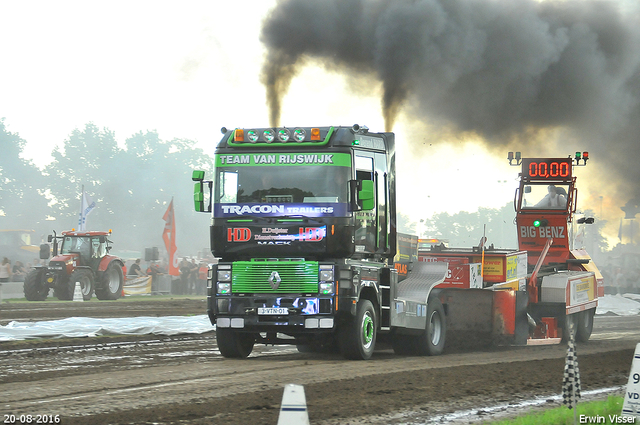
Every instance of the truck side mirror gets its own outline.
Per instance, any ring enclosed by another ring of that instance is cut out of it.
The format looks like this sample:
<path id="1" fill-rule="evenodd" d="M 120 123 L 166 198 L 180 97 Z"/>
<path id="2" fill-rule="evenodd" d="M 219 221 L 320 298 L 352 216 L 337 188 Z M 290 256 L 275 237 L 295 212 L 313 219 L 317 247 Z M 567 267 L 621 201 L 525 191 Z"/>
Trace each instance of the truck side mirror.
<path id="1" fill-rule="evenodd" d="M 351 211 L 373 210 L 374 206 L 374 190 L 373 181 L 369 180 L 349 180 L 350 196 L 350 207 Z"/>
<path id="2" fill-rule="evenodd" d="M 205 172 L 200 170 L 194 170 L 192 174 L 192 180 L 196 182 L 194 185 L 194 207 L 196 212 L 211 212 L 211 205 L 210 201 L 207 208 L 205 208 L 205 204 L 204 183 L 208 183 L 210 191 L 213 183 L 209 181 L 205 182 L 204 180 Z"/>
<path id="3" fill-rule="evenodd" d="M 48 235 L 47 241 L 50 243 L 51 242 L 52 242 L 53 237 L 52 235 Z"/>
<path id="4" fill-rule="evenodd" d="M 39 258 L 45 260 L 49 258 L 50 254 L 50 245 L 48 244 L 41 244 L 40 247 Z"/>

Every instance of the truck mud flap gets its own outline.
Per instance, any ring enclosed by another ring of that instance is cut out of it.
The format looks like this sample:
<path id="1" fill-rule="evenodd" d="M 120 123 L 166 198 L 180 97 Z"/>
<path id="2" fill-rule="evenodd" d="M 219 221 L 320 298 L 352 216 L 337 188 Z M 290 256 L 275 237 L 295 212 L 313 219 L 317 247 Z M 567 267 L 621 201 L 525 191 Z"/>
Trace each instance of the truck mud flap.
<path id="1" fill-rule="evenodd" d="M 392 295 L 393 301 L 391 308 L 391 326 L 412 329 L 419 329 L 424 330 L 426 325 L 427 307 L 428 299 L 432 289 L 437 285 L 443 282 L 446 276 L 448 268 L 448 263 L 442 262 L 416 262 L 414 266 L 407 278 L 397 284 L 395 291 Z"/>

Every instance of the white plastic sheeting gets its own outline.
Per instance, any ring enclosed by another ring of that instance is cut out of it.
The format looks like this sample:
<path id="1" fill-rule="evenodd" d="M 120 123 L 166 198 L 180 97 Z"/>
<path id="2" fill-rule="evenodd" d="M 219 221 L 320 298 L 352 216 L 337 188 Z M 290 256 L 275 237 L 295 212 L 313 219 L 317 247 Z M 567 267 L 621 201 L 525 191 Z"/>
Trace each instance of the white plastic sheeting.
<path id="1" fill-rule="evenodd" d="M 74 317 L 58 320 L 31 322 L 23 322 L 13 321 L 4 326 L 0 326 L 0 341 L 23 340 L 37 338 L 86 337 L 105 335 L 143 335 L 148 334 L 165 335 L 188 334 L 198 334 L 216 330 L 211 324 L 207 315 L 192 316 L 142 317 L 118 318 L 96 318 Z"/>
<path id="2" fill-rule="evenodd" d="M 0 341 L 23 340 L 37 338 L 86 337 L 105 335 L 137 335 L 154 334 L 159 335 L 198 334 L 215 330 L 215 326 L 211 325 L 207 315 L 200 315 L 196 316 L 139 317 L 123 318 L 93 318 L 75 317 L 59 320 L 32 322 L 21 322 L 13 321 L 4 326 L 0 326 Z M 600 315 L 610 313 L 617 315 L 633 315 L 640 314 L 640 295 L 633 294 L 607 295 L 599 299 L 596 314 Z"/>
<path id="3" fill-rule="evenodd" d="M 619 295 L 605 295 L 603 298 L 599 298 L 596 314 L 600 315 L 602 314 L 611 313 L 622 316 L 640 314 L 640 295 L 636 294 L 632 294 Z"/>

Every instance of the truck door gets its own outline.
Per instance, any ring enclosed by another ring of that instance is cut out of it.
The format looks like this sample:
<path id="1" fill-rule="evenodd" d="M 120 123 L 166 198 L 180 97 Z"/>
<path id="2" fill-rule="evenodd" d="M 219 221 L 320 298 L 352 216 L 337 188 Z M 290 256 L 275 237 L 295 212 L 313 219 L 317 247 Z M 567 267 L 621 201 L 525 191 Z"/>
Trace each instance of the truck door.
<path id="1" fill-rule="evenodd" d="M 376 208 L 370 210 L 364 210 L 355 212 L 356 223 L 355 224 L 355 253 L 368 253 L 373 254 L 376 250 L 377 233 Z M 356 180 L 361 181 L 369 180 L 374 182 L 375 188 L 374 159 L 374 154 L 367 152 L 356 152 L 355 159 Z M 374 205 L 377 205 L 377 194 L 376 197 Z"/>

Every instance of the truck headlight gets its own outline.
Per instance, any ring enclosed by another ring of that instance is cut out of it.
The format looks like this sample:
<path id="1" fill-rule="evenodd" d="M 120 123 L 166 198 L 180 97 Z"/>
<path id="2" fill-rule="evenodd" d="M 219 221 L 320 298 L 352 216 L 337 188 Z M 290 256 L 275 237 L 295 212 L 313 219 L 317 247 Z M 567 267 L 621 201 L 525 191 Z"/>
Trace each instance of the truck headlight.
<path id="1" fill-rule="evenodd" d="M 335 293 L 334 292 L 334 283 L 332 282 L 322 282 L 324 283 L 320 283 L 319 290 L 320 288 L 320 293 L 323 295 L 327 295 Z"/>
<path id="2" fill-rule="evenodd" d="M 231 280 L 231 270 L 222 270 L 218 269 L 217 274 L 217 280 L 220 282 L 230 282 Z"/>
<path id="3" fill-rule="evenodd" d="M 320 266 L 319 277 L 319 281 L 322 282 L 333 282 L 334 280 L 334 275 L 333 266 L 327 265 L 322 265 Z"/>
<path id="4" fill-rule="evenodd" d="M 229 283 L 218 282 L 217 285 L 217 294 L 226 295 L 226 294 L 230 294 L 231 290 L 231 284 Z"/>

